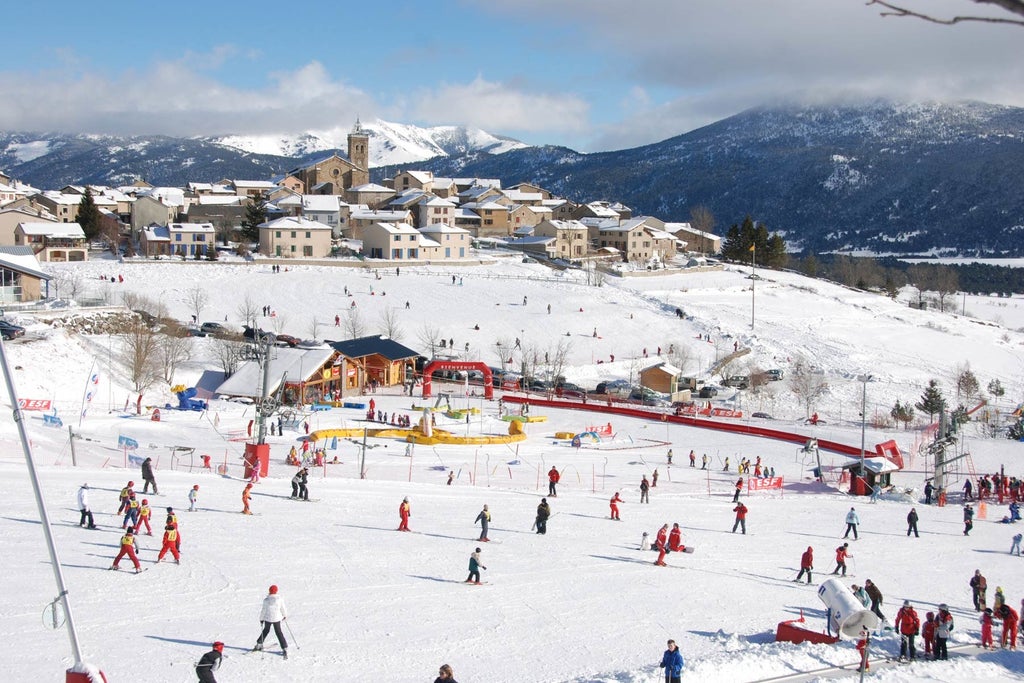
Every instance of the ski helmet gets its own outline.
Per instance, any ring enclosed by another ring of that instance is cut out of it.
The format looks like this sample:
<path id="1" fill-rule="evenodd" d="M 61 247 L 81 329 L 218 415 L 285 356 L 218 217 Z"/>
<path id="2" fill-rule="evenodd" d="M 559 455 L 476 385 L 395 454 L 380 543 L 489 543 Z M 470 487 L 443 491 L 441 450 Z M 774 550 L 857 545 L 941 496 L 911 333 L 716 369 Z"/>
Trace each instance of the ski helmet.
<path id="1" fill-rule="evenodd" d="M 129 481 L 127 485 L 130 487 L 134 486 L 134 481 Z"/>
<path id="2" fill-rule="evenodd" d="M 199 485 L 197 483 L 193 488 L 194 490 L 198 490 L 199 489 Z"/>
<path id="3" fill-rule="evenodd" d="M 220 641 L 215 641 L 212 646 L 214 650 L 218 652 L 222 652 L 224 647 L 224 643 Z"/>
<path id="4" fill-rule="evenodd" d="M 276 585 L 271 585 L 269 588 L 269 593 L 272 594 L 277 594 L 278 592 L 278 586 Z"/>
<path id="5" fill-rule="evenodd" d="M 149 503 L 148 499 L 143 499 L 142 502 L 143 505 L 148 505 Z"/>

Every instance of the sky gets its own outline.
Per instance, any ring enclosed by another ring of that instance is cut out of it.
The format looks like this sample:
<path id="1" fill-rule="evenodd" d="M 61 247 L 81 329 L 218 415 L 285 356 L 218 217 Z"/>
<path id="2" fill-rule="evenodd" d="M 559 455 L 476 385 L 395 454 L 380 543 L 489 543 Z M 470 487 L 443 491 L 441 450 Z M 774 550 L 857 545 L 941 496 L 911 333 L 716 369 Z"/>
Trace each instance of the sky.
<path id="1" fill-rule="evenodd" d="M 3 11 L 6 25 L 30 29 L 5 31 L 5 57 L 0 66 L 0 131 L 173 135 L 286 134 L 350 127 L 357 117 L 420 125 L 468 125 L 535 144 L 560 144 L 585 152 L 628 148 L 681 134 L 754 106 L 779 102 L 885 97 L 920 100 L 976 100 L 1024 106 L 1024 65 L 1016 57 L 1024 27 L 973 23 L 947 27 L 907 18 L 885 17 L 861 0 L 647 0 L 597 2 L 586 0 L 449 0 L 427 3 L 396 0 L 371 11 L 366 4 L 327 3 L 300 10 L 261 0 L 246 3 L 244 13 L 231 3 L 178 2 L 172 5 L 111 0 L 100 5 L 59 0 L 48 3 L 20 3 Z M 969 0 L 909 0 L 904 4 L 946 16 L 979 11 Z"/>

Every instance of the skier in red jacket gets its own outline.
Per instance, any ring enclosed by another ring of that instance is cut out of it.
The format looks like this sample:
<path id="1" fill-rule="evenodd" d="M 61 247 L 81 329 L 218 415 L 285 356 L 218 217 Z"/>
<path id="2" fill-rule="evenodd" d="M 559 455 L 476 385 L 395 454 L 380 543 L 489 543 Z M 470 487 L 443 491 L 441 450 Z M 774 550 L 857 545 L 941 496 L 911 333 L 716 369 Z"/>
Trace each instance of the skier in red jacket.
<path id="1" fill-rule="evenodd" d="M 837 568 L 831 573 L 834 575 L 842 571 L 842 576 L 846 576 L 846 557 L 853 557 L 848 551 L 849 543 L 845 543 L 836 549 L 836 558 Z"/>
<path id="2" fill-rule="evenodd" d="M 1000 609 L 1000 613 L 1003 623 L 1003 627 L 1001 641 L 1001 647 L 1016 650 L 1016 643 L 1019 617 L 1018 612 L 1008 605 L 1004 604 Z"/>
<path id="3" fill-rule="evenodd" d="M 800 572 L 794 581 L 799 582 L 806 572 L 807 578 L 807 584 L 812 584 L 813 556 L 813 548 L 809 546 L 806 551 L 802 554 L 801 559 Z"/>
<path id="4" fill-rule="evenodd" d="M 400 505 L 399 511 L 400 519 L 400 525 L 398 528 L 399 531 L 410 531 L 408 524 L 411 513 L 411 508 L 408 497 L 405 497 Z"/>
<path id="5" fill-rule="evenodd" d="M 734 533 L 738 527 L 742 527 L 742 532 L 745 536 L 745 519 L 748 509 L 741 501 L 733 510 L 736 514 L 734 525 L 731 532 Z"/>
<path id="6" fill-rule="evenodd" d="M 668 547 L 671 552 L 682 552 L 685 548 L 681 541 L 681 530 L 678 523 L 674 523 L 668 537 Z"/>
<path id="7" fill-rule="evenodd" d="M 897 614 L 894 624 L 895 629 L 901 634 L 901 645 L 899 659 L 903 660 L 908 658 L 912 661 L 916 659 L 915 638 L 920 631 L 920 621 L 916 612 L 913 608 L 909 600 L 905 600 L 902 607 Z"/>
<path id="8" fill-rule="evenodd" d="M 142 571 L 136 552 L 134 533 L 134 529 L 128 529 L 122 538 L 119 552 L 115 558 L 110 569 L 116 570 L 119 569 L 119 562 L 126 554 L 133 563 L 136 573 Z"/>
<path id="9" fill-rule="evenodd" d="M 549 483 L 549 496 L 553 497 L 557 497 L 557 485 L 560 480 L 560 474 L 554 465 L 548 473 Z"/>
<path id="10" fill-rule="evenodd" d="M 174 525 L 168 524 L 165 528 L 165 532 L 163 536 L 163 545 L 158 555 L 157 562 L 161 562 L 166 554 L 170 552 L 174 558 L 176 563 L 180 563 L 180 554 L 176 546 L 178 531 Z"/>
<path id="11" fill-rule="evenodd" d="M 662 526 L 657 535 L 655 546 L 659 553 L 658 559 L 654 562 L 657 566 L 666 566 L 664 559 L 667 549 L 666 542 L 667 544 L 668 525 L 667 523 Z"/>
<path id="12" fill-rule="evenodd" d="M 620 520 L 618 504 L 624 502 L 620 497 L 619 492 L 615 492 L 614 496 L 610 500 L 610 515 L 612 520 Z"/>

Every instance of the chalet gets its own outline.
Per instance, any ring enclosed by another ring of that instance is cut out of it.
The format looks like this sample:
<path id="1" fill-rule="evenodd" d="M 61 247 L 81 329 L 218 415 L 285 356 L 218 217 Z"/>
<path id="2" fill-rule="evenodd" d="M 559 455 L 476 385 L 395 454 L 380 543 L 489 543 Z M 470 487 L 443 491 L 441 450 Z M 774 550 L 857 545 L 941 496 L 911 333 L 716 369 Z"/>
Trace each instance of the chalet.
<path id="1" fill-rule="evenodd" d="M 440 223 L 435 223 L 419 229 L 420 234 L 436 243 L 438 247 L 434 247 L 421 254 L 420 258 L 430 261 L 464 259 L 470 257 L 471 235 L 469 230 Z"/>
<path id="2" fill-rule="evenodd" d="M 579 260 L 587 255 L 589 245 L 588 238 L 588 228 L 578 221 L 545 220 L 534 227 L 533 232 L 534 236 L 555 238 L 553 257 L 571 260 Z"/>
<path id="3" fill-rule="evenodd" d="M 149 226 L 142 231 L 139 241 L 142 252 L 146 257 L 163 256 L 175 256 L 183 258 L 201 258 L 206 257 L 215 250 L 215 229 L 212 223 L 181 223 L 173 222 L 163 226 L 157 225 Z"/>
<path id="4" fill-rule="evenodd" d="M 16 226 L 14 236 L 15 245 L 30 247 L 38 260 L 44 262 L 82 262 L 87 261 L 88 248 L 84 231 L 78 223 L 30 222 L 22 222 Z"/>
<path id="5" fill-rule="evenodd" d="M 682 390 L 687 390 L 682 380 L 682 370 L 666 362 L 662 362 L 640 370 L 640 386 L 662 393 L 673 395 Z M 688 400 L 688 398 L 677 400 Z"/>
<path id="6" fill-rule="evenodd" d="M 41 270 L 39 262 L 31 248 L 27 246 L 0 246 L 0 304 L 14 302 L 28 302 L 50 297 L 49 286 L 52 277 Z"/>
<path id="7" fill-rule="evenodd" d="M 330 342 L 329 346 L 346 359 L 353 369 L 345 375 L 345 389 L 353 391 L 364 390 L 374 383 L 384 387 L 402 385 L 415 373 L 415 361 L 419 353 L 381 334 L 344 341 Z"/>
<path id="8" fill-rule="evenodd" d="M 327 399 L 342 396 L 345 385 L 344 379 L 349 371 L 356 371 L 346 364 L 346 360 L 334 349 L 327 347 L 311 349 L 287 348 L 275 348 L 271 351 L 267 369 L 268 395 L 279 395 L 283 403 L 290 405 L 319 403 Z M 243 397 L 257 399 L 263 397 L 263 379 L 259 362 L 254 360 L 244 363 L 216 389 L 216 394 L 226 397 Z"/>

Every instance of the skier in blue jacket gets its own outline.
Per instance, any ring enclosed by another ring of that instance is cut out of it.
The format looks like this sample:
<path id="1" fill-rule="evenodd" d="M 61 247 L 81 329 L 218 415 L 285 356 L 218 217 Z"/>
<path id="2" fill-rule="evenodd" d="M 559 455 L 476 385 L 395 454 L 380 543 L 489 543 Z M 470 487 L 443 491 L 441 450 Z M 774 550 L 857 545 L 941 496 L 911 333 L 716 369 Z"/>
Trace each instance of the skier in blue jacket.
<path id="1" fill-rule="evenodd" d="M 661 662 L 660 667 L 665 669 L 665 679 L 666 683 L 680 683 L 681 672 L 684 665 L 684 660 L 674 640 L 668 640 L 667 644 L 668 648 L 664 654 Z"/>

